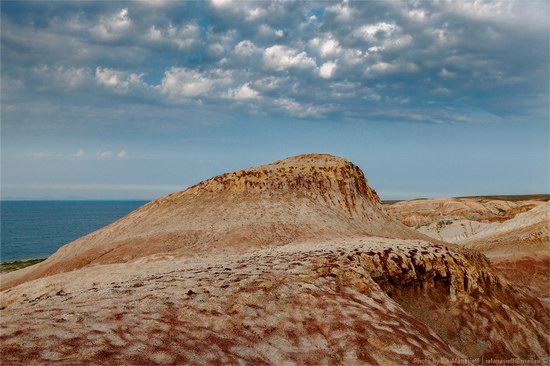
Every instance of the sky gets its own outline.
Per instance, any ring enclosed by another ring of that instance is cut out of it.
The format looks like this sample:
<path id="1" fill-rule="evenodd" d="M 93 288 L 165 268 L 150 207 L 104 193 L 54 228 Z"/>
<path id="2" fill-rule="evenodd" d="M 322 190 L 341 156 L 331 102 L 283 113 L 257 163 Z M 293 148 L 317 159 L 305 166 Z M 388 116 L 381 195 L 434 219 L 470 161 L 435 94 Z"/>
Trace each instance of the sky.
<path id="1" fill-rule="evenodd" d="M 357 163 L 382 199 L 463 196 L 468 195 L 549 193 L 549 58 L 550 4 L 546 1 L 420 1 L 304 2 L 300 1 L 250 2 L 223 0 L 182 2 L 153 0 L 129 2 L 99 1 L 1 1 L 1 199 L 151 199 L 184 188 L 221 173 L 265 163 L 303 153 L 330 153 Z"/>

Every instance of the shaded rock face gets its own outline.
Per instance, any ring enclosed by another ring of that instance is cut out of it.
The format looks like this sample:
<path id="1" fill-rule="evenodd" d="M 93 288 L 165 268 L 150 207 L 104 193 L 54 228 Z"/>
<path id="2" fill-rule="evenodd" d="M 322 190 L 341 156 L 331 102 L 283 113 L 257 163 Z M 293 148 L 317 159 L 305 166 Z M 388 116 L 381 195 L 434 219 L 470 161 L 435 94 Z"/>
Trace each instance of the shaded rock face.
<path id="1" fill-rule="evenodd" d="M 492 273 L 484 258 L 473 252 L 461 252 L 427 242 L 378 238 L 350 238 L 338 240 L 298 243 L 231 256 L 215 256 L 198 261 L 184 258 L 128 265 L 116 264 L 80 269 L 80 276 L 67 273 L 23 284 L 2 294 L 2 362 L 8 364 L 37 364 L 45 362 L 131 364 L 331 364 L 360 365 L 414 364 L 421 360 L 439 363 L 443 358 L 459 364 L 465 359 L 486 358 L 508 359 L 514 357 L 536 360 L 548 357 L 548 311 L 536 300 Z"/>
<path id="2" fill-rule="evenodd" d="M 201 255 L 205 253 L 228 252 L 238 253 L 268 246 L 280 245 L 295 241 L 355 235 L 373 235 L 398 238 L 427 238 L 422 235 L 392 220 L 381 208 L 380 201 L 375 191 L 369 187 L 363 174 L 359 168 L 346 160 L 329 155 L 311 154 L 285 159 L 275 163 L 221 175 L 202 182 L 181 192 L 172 194 L 149 203 L 114 223 L 63 247 L 40 265 L 6 276 L 2 284 L 4 288 L 32 279 L 96 264 L 124 262 L 152 255 Z"/>

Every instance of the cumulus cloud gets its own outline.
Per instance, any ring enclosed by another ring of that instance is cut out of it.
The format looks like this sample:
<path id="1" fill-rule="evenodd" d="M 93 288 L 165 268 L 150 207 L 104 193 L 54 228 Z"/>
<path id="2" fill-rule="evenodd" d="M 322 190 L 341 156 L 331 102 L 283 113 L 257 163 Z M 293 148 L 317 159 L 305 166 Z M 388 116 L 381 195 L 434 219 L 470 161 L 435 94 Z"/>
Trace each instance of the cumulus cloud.
<path id="1" fill-rule="evenodd" d="M 48 4 L 57 16 L 51 18 L 41 5 L 23 7 L 28 21 L 20 22 L 17 14 L 2 8 L 2 85 L 7 99 L 38 98 L 38 94 L 68 103 L 67 90 L 83 104 L 101 101 L 128 103 L 137 100 L 155 105 L 188 108 L 189 102 L 195 100 L 197 108 L 239 109 L 239 113 L 283 113 L 302 118 L 320 118 L 330 113 L 334 118 L 345 118 L 349 115 L 380 119 L 385 110 L 414 106 L 418 112 L 407 119 L 414 121 L 436 112 L 440 103 L 449 103 L 451 95 L 471 108 L 485 109 L 492 115 L 548 113 L 548 23 L 546 17 L 550 5 L 544 2 L 496 1 L 349 2 L 343 1 L 334 3 L 212 1 L 207 3 L 154 1 L 144 0 L 123 5 L 106 1 L 95 4 L 79 3 L 71 7 L 58 3 Z M 528 108 L 525 99 L 528 94 L 537 100 L 535 108 Z"/>
<path id="2" fill-rule="evenodd" d="M 169 25 L 164 28 L 160 28 L 154 25 L 150 27 L 145 35 L 145 39 L 153 44 L 162 45 L 172 45 L 176 48 L 182 50 L 188 50 L 197 44 L 199 35 L 199 29 L 198 25 L 192 23 L 179 26 Z"/>
<path id="3" fill-rule="evenodd" d="M 106 16 L 101 17 L 98 24 L 91 29 L 91 33 L 97 38 L 104 41 L 111 41 L 116 40 L 124 36 L 130 29 L 132 25 L 132 21 L 129 16 L 129 12 L 128 8 L 124 8 L 114 15 Z"/>
<path id="4" fill-rule="evenodd" d="M 260 94 L 255 89 L 251 88 L 249 83 L 246 83 L 237 88 L 231 89 L 230 88 L 227 94 L 227 97 L 232 99 L 241 100 L 256 99 L 260 98 Z"/>
<path id="5" fill-rule="evenodd" d="M 97 67 L 95 74 L 96 82 L 100 85 L 112 90 L 123 93 L 127 92 L 130 88 L 137 87 L 144 85 L 141 74 L 134 73 L 116 70 L 107 68 Z"/>
<path id="6" fill-rule="evenodd" d="M 347 22 L 351 20 L 356 12 L 356 10 L 349 6 L 349 1 L 344 1 L 333 5 L 327 8 L 326 11 L 335 15 L 335 19 L 340 22 Z"/>
<path id="7" fill-rule="evenodd" d="M 261 51 L 252 41 L 248 40 L 244 40 L 240 42 L 234 47 L 234 52 L 237 56 L 248 57 L 249 57 Z"/>
<path id="8" fill-rule="evenodd" d="M 206 74 L 187 68 L 178 68 L 174 67 L 167 71 L 159 87 L 161 93 L 175 97 L 193 98 L 194 97 L 206 96 L 221 86 L 229 85 L 232 81 L 230 72 L 226 72 L 222 70 L 215 70 L 210 73 Z"/>
<path id="9" fill-rule="evenodd" d="M 339 56 L 342 52 L 342 48 L 340 46 L 339 41 L 333 38 L 331 34 L 327 37 L 319 38 L 320 37 L 313 38 L 309 43 L 311 48 L 315 50 L 319 57 L 323 58 Z"/>
<path id="10" fill-rule="evenodd" d="M 320 68 L 319 73 L 322 78 L 329 79 L 332 77 L 335 72 L 337 67 L 335 62 L 328 62 L 323 64 Z"/>
<path id="11" fill-rule="evenodd" d="M 366 70 L 368 74 L 384 74 L 405 73 L 409 73 L 416 72 L 419 70 L 418 66 L 413 63 L 407 62 L 400 62 L 396 61 L 391 63 L 385 62 L 379 62 L 373 65 Z"/>
<path id="12" fill-rule="evenodd" d="M 265 49 L 263 56 L 263 60 L 265 67 L 278 71 L 281 71 L 294 68 L 297 69 L 305 69 L 314 68 L 316 64 L 315 60 L 307 55 L 305 51 L 299 52 L 296 50 L 287 46 L 281 45 L 275 45 Z"/>
<path id="13" fill-rule="evenodd" d="M 397 25 L 385 22 L 377 22 L 379 23 L 365 25 L 359 28 L 357 34 L 363 38 L 368 41 L 376 41 L 381 38 L 391 37 L 394 33 L 400 29 Z"/>

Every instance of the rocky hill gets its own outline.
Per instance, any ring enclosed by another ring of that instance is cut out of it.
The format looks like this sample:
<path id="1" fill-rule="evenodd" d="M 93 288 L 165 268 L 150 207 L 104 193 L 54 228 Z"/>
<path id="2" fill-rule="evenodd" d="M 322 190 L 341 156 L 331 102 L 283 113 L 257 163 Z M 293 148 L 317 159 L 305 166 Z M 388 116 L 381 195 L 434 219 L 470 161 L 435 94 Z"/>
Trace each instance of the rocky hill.
<path id="1" fill-rule="evenodd" d="M 382 365 L 428 363 L 462 364 L 483 359 L 509 360 L 515 357 L 536 362 L 549 358 L 550 312 L 539 300 L 494 272 L 486 258 L 477 251 L 438 243 L 393 220 L 382 210 L 377 194 L 369 187 L 361 171 L 350 162 L 328 155 L 304 155 L 263 166 L 218 176 L 175 194 L 153 201 L 115 223 L 62 248 L 46 262 L 0 277 L 4 289 L 0 294 L 0 363 L 5 364 L 148 364 L 307 364 Z"/>
<path id="2" fill-rule="evenodd" d="M 346 160 L 328 155 L 312 154 L 297 156 L 270 164 L 220 175 L 177 193 L 152 201 L 114 223 L 65 246 L 39 265 L 7 275 L 2 284 L 2 289 L 27 280 L 98 264 L 125 262 L 152 255 L 193 255 L 202 256 L 206 253 L 227 252 L 237 253 L 307 239 L 323 239 L 335 237 L 359 235 L 372 235 L 397 238 L 427 238 L 394 221 L 382 210 L 379 198 L 375 191 L 369 187 L 363 174 L 359 168 Z"/>

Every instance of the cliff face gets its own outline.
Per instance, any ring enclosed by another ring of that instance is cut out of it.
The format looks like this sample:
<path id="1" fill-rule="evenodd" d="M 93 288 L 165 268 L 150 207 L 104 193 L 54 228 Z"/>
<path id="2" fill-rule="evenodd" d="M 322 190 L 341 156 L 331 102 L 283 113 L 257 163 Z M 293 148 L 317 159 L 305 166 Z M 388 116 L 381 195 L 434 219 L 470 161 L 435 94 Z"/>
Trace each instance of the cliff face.
<path id="1" fill-rule="evenodd" d="M 370 235 L 399 238 L 427 238 L 422 235 L 392 220 L 381 208 L 380 201 L 375 191 L 369 187 L 363 174 L 359 168 L 346 160 L 329 155 L 311 154 L 297 156 L 259 167 L 224 174 L 202 182 L 181 192 L 175 193 L 153 201 L 114 223 L 63 247 L 56 253 L 40 264 L 7 276 L 2 284 L 2 289 L 27 280 L 97 264 L 123 262 L 151 256 L 175 255 L 193 256 L 225 252 L 236 253 L 298 241 L 357 235 Z"/>

